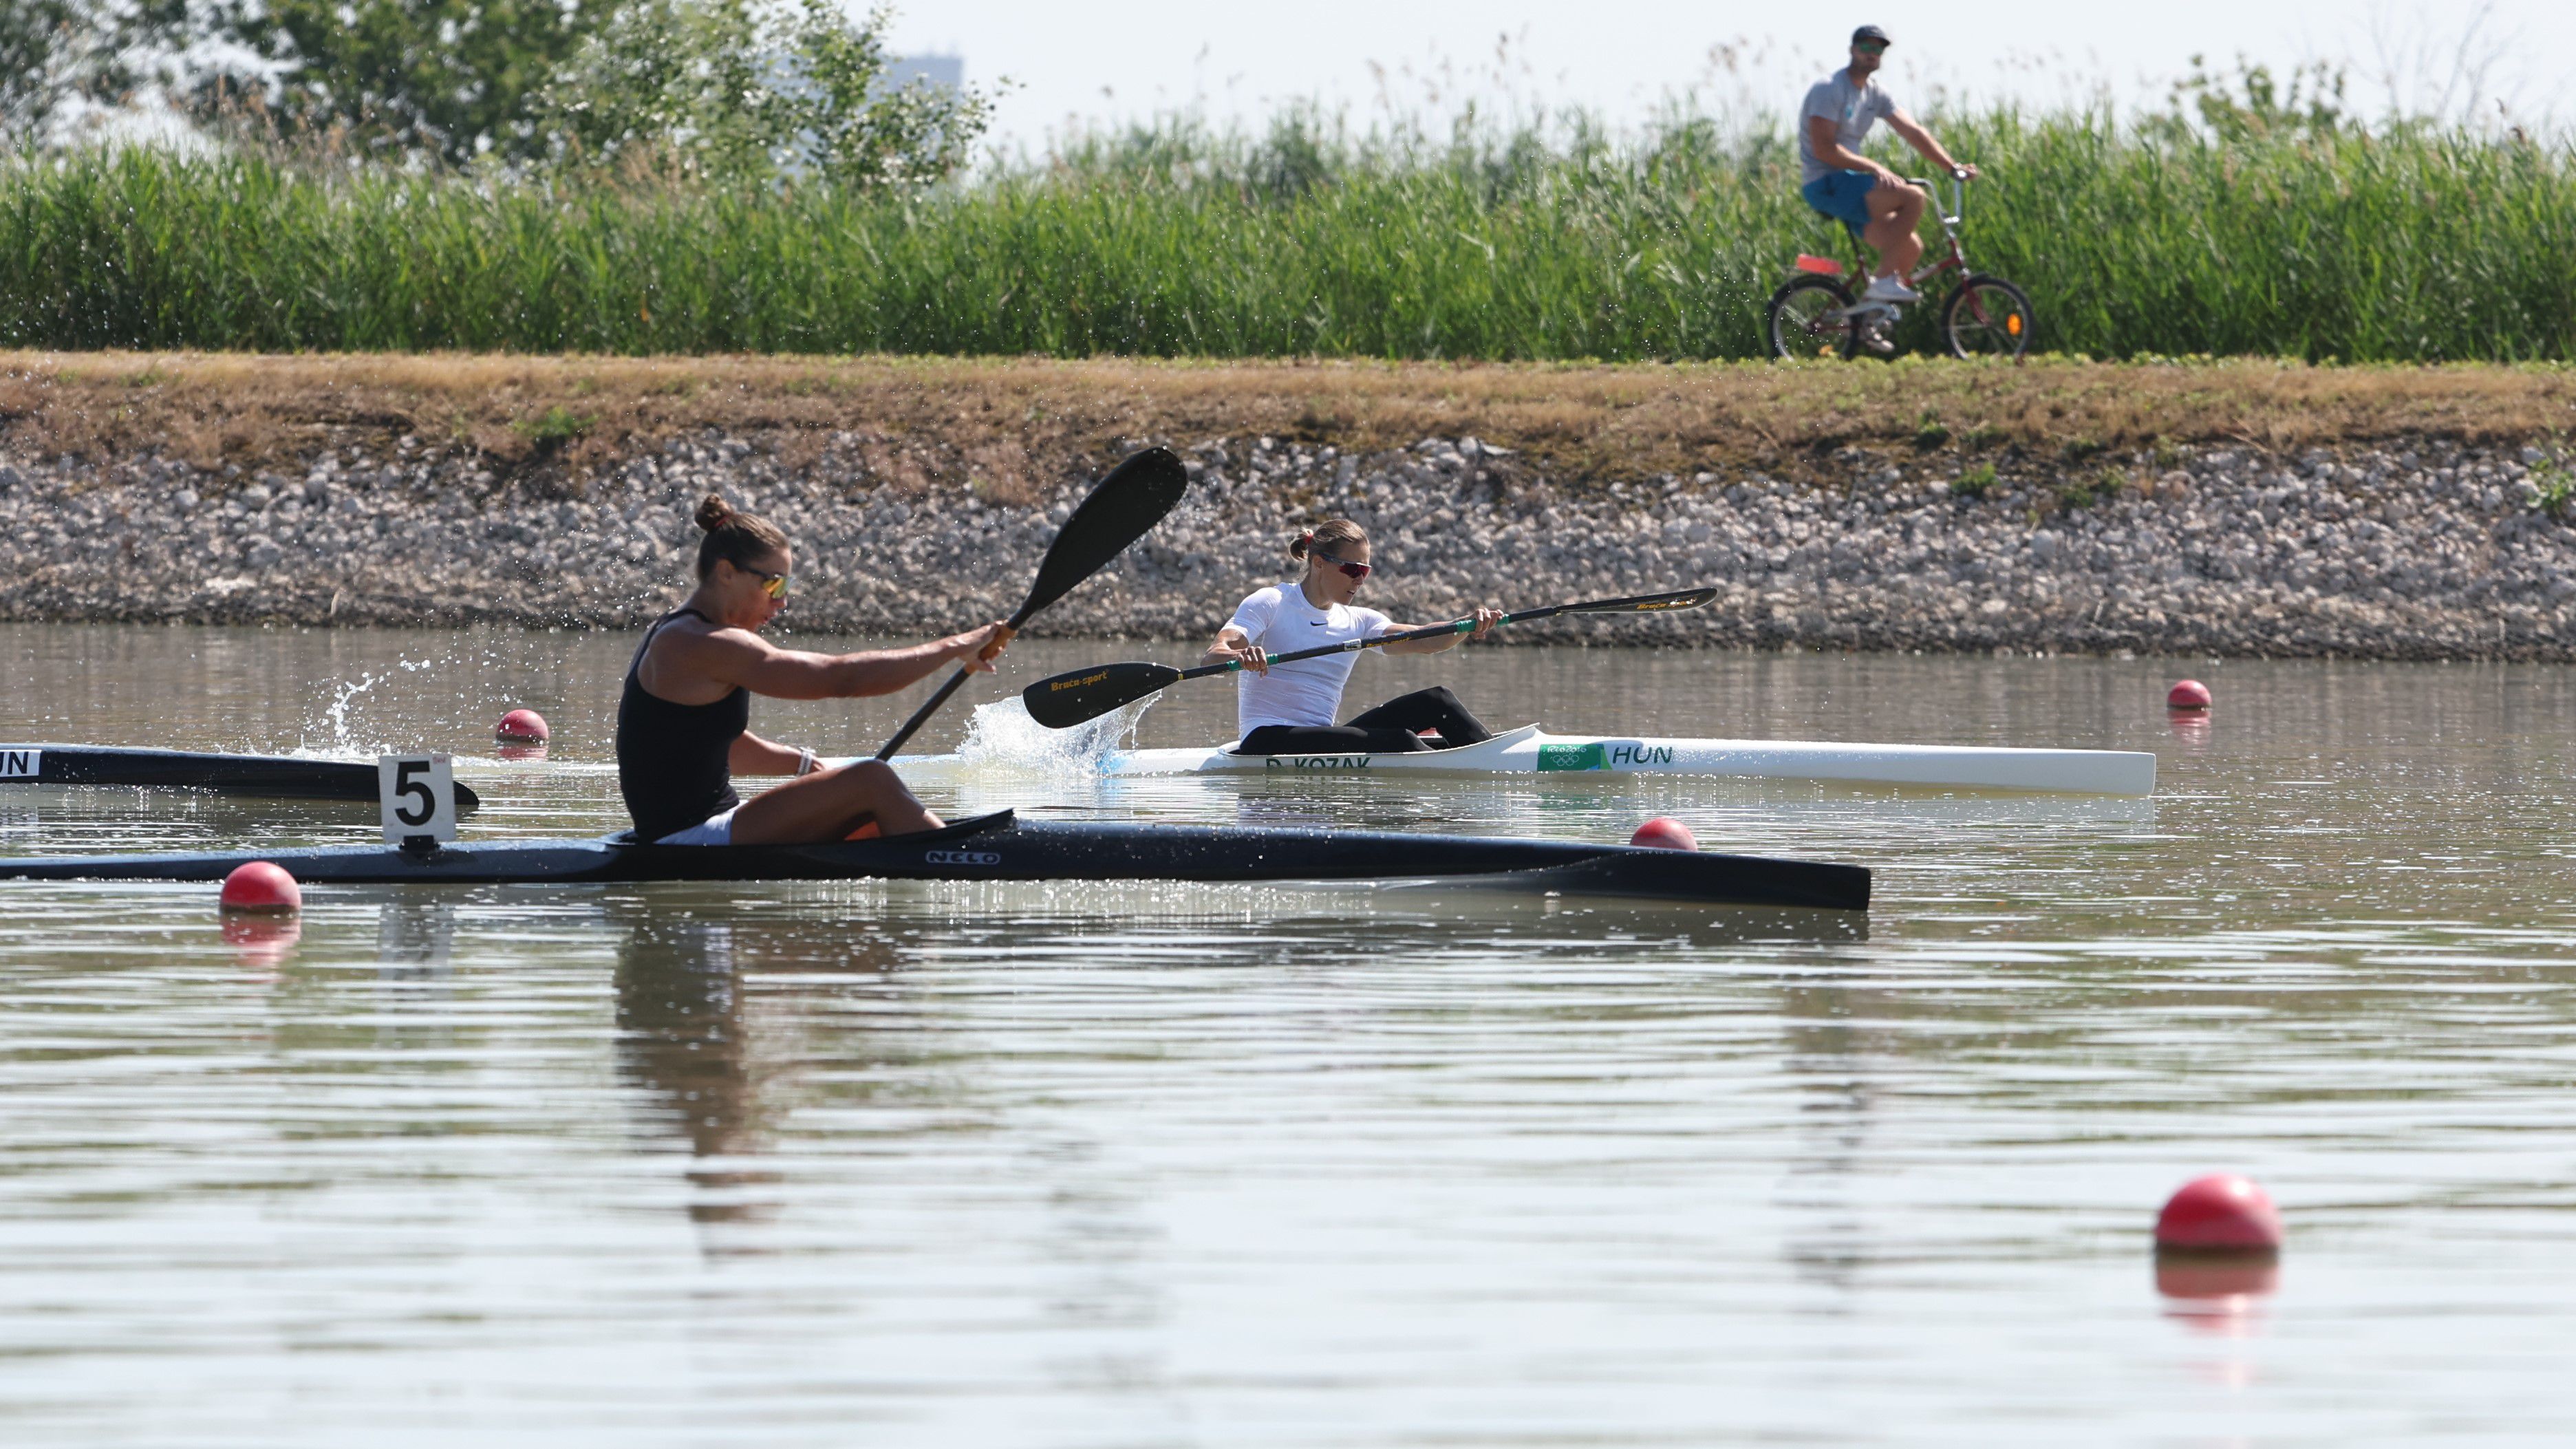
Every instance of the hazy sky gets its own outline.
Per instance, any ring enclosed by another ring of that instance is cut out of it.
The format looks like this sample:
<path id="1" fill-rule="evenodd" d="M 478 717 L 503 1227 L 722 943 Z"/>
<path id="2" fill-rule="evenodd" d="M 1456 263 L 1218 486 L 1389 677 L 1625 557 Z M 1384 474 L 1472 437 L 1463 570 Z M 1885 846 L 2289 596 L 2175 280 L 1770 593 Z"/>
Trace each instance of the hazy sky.
<path id="1" fill-rule="evenodd" d="M 1054 0 L 916 0 L 898 12 L 894 35 L 900 49 L 961 52 L 970 83 L 1017 82 L 1000 106 L 997 140 L 1035 146 L 1073 117 L 1095 122 L 1196 105 L 1219 118 L 1262 115 L 1287 98 L 1317 98 L 1365 114 L 1386 97 L 1406 110 L 1445 113 L 1465 94 L 1584 105 L 1626 122 L 1648 114 L 1663 97 L 1697 88 L 1710 105 L 1790 107 L 1806 85 L 1836 63 L 1851 26 L 1876 20 L 1894 35 L 1889 77 L 1902 101 L 1920 108 L 1935 86 L 1973 96 L 2007 95 L 2043 104 L 2108 88 L 2123 102 L 2161 97 L 2197 51 L 2224 65 L 2240 53 L 2278 64 L 2320 57 L 2345 61 L 2364 107 L 2381 106 L 2389 79 L 2416 110 L 2504 99 L 2526 118 L 2566 122 L 2571 112 L 2560 68 L 2576 50 L 2576 2 L 2549 0 L 2434 5 L 2405 0 L 2160 0 L 2134 5 L 2068 4 L 2061 0 L 1961 0 L 1913 13 L 1874 0 L 1824 9 L 1634 0 L 1314 0 L 1283 6 L 1224 0 L 1110 0 L 1089 6 Z M 1731 72 L 1716 49 L 1736 44 Z M 1498 66 L 1497 40 L 1511 37 Z"/>

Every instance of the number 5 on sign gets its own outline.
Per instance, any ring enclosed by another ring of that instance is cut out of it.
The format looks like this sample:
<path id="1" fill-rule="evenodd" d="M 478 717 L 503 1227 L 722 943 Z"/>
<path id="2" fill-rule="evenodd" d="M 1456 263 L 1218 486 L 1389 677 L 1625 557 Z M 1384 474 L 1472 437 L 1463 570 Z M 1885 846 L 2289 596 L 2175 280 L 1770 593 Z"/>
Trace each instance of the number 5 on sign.
<path id="1" fill-rule="evenodd" d="M 380 810 L 385 840 L 398 846 L 420 836 L 442 841 L 456 839 L 457 831 L 451 756 L 444 754 L 380 756 L 378 761 Z"/>

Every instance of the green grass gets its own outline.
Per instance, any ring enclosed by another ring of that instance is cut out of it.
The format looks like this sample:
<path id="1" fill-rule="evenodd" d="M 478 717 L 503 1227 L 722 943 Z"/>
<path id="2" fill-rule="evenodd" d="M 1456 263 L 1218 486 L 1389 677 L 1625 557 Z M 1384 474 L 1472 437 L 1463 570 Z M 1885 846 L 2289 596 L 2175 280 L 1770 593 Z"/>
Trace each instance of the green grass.
<path id="1" fill-rule="evenodd" d="M 931 195 L 622 188 L 366 171 L 321 172 L 258 156 L 84 152 L 0 164 L 0 346 L 48 348 L 1012 354 L 1633 360 L 1758 356 L 1762 304 L 1798 250 L 1846 250 L 1796 198 L 1796 160 L 1777 136 L 1722 142 L 1706 123 L 1678 122 L 1623 142 L 1590 131 L 1464 130 L 1454 139 L 1359 138 L 1294 115 L 1257 140 L 1174 127 L 1116 137 Z M 2566 359 L 2576 347 L 2576 157 L 2566 148 L 2421 130 L 2219 142 L 2125 131 L 2098 117 L 1997 114 L 1942 117 L 1944 138 L 1993 178 L 1971 189 L 1967 235 L 1973 260 L 2031 291 L 2043 349 L 2106 357 L 2247 353 L 2349 361 Z"/>
<path id="2" fill-rule="evenodd" d="M 2564 518 L 2576 504 L 2576 473 L 2572 473 L 2562 458 L 2552 456 L 2543 460 L 2531 468 L 2530 478 L 2535 490 L 2534 508 L 2554 518 Z"/>

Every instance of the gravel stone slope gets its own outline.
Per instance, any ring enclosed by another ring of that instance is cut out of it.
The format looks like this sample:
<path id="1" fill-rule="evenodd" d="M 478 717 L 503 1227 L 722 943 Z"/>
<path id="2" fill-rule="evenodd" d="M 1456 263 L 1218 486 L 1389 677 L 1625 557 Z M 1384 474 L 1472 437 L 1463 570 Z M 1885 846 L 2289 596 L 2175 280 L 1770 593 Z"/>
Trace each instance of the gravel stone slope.
<path id="1" fill-rule="evenodd" d="M 2001 468 L 1987 487 L 1966 459 L 1844 452 L 1797 483 L 1752 472 L 1607 483 L 1555 478 L 1471 437 L 1362 456 L 1266 439 L 1217 440 L 1184 449 L 1194 486 L 1182 509 L 1120 563 L 1042 616 L 1035 633 L 1190 638 L 1211 632 L 1245 591 L 1285 575 L 1284 542 L 1300 524 L 1344 514 L 1371 528 L 1381 569 L 1365 597 L 1401 618 L 1449 617 L 1484 599 L 1511 607 L 1708 583 L 1725 592 L 1697 614 L 1541 623 L 1506 632 L 1517 642 L 1587 640 L 1720 647 L 2568 660 L 2576 651 L 2576 506 L 2559 515 L 2567 473 L 2537 449 L 2477 450 L 2439 441 L 2278 457 L 2232 448 Z M 711 489 L 783 525 L 799 545 L 795 628 L 905 637 L 952 630 L 1012 609 L 1087 476 L 1070 462 L 1053 494 L 1023 507 L 958 490 L 930 495 L 871 475 L 846 437 L 797 468 L 742 439 L 709 433 L 580 481 L 498 476 L 474 456 L 426 451 L 408 438 L 331 449 L 298 474 L 223 475 L 148 456 L 105 466 L 0 455 L 0 616 L 20 620 L 410 624 L 496 618 L 536 625 L 637 626 L 676 599 L 695 546 L 689 511 Z"/>

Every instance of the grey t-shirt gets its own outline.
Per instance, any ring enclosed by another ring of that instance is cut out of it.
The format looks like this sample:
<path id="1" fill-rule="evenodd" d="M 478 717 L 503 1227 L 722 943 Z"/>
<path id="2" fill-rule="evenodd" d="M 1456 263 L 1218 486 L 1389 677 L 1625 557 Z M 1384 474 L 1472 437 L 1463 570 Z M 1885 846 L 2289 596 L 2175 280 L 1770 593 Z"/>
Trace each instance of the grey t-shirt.
<path id="1" fill-rule="evenodd" d="M 1797 124 L 1797 138 L 1802 167 L 1802 185 L 1813 183 L 1837 170 L 1819 159 L 1813 150 L 1807 122 L 1813 117 L 1825 117 L 1835 122 L 1838 140 L 1844 148 L 1857 151 L 1875 122 L 1892 114 L 1897 105 L 1874 81 L 1855 86 L 1847 66 L 1814 85 L 1806 95 Z"/>

